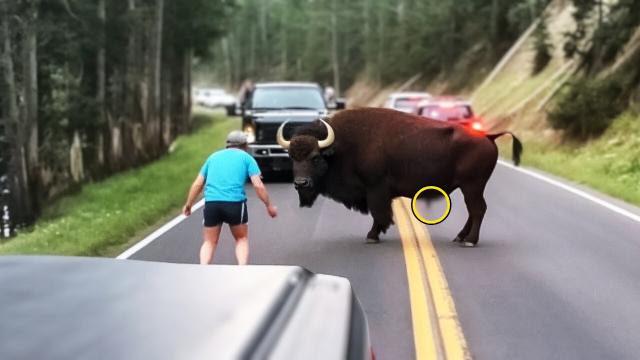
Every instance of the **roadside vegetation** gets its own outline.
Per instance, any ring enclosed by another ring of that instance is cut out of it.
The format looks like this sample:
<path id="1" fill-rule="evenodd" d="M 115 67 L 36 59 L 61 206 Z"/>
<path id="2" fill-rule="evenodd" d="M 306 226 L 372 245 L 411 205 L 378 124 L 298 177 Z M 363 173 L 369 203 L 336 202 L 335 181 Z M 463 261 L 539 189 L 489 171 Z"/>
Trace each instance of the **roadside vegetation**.
<path id="1" fill-rule="evenodd" d="M 528 137 L 524 142 L 525 149 L 522 162 L 524 166 L 531 166 L 595 189 L 640 207 L 640 136 L 640 114 L 630 111 L 621 115 L 613 121 L 611 126 L 600 136 L 586 142 L 567 141 L 559 142 L 548 141 L 541 138 Z M 500 151 L 504 158 L 508 158 L 510 145 L 505 142 Z"/>
<path id="2" fill-rule="evenodd" d="M 229 131 L 239 127 L 238 122 L 211 112 L 198 112 L 192 119 L 200 128 L 196 133 L 178 137 L 172 147 L 172 151 L 157 161 L 139 168 L 120 173 L 103 181 L 87 184 L 76 194 L 63 198 L 46 208 L 45 212 L 35 225 L 22 231 L 14 238 L 0 244 L 0 254 L 46 254 L 69 255 L 112 256 L 122 251 L 132 237 L 145 231 L 164 217 L 178 214 L 189 186 L 207 155 L 224 145 L 224 138 Z"/>
<path id="3" fill-rule="evenodd" d="M 594 0 L 565 2 L 553 0 L 540 18 L 540 27 L 513 52 L 493 78 L 473 93 L 475 107 L 495 131 L 507 128 L 517 133 L 525 144 L 523 163 L 588 186 L 636 205 L 640 205 L 640 98 L 640 69 L 637 65 L 640 60 L 640 1 L 626 0 L 608 3 Z M 505 155 L 509 154 L 506 145 L 501 151 Z"/>

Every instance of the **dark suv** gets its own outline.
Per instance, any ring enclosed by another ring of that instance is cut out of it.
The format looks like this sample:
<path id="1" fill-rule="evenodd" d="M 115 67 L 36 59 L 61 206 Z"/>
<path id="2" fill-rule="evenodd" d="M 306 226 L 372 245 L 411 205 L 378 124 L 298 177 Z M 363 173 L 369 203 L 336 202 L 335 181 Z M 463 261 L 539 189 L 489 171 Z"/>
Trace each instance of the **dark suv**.
<path id="1" fill-rule="evenodd" d="M 324 99 L 321 87 L 315 83 L 290 82 L 258 83 L 247 100 L 242 110 L 242 129 L 249 134 L 249 152 L 257 161 L 263 172 L 291 171 L 292 165 L 286 150 L 277 144 L 276 137 L 277 130 L 283 122 L 289 121 L 284 134 L 286 138 L 290 137 L 297 127 L 315 120 L 328 114 L 330 109 Z M 344 101 L 337 100 L 334 109 L 343 109 L 345 105 Z"/>

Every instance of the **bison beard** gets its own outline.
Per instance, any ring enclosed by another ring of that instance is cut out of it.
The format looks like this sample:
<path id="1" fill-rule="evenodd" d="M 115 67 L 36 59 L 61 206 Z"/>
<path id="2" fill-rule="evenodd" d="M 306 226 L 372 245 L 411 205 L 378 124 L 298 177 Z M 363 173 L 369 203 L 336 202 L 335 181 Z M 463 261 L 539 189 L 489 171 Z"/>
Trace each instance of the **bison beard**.
<path id="1" fill-rule="evenodd" d="M 367 235 L 367 242 L 378 242 L 380 233 L 386 231 L 392 222 L 391 200 L 396 197 L 411 197 L 422 187 L 428 185 L 438 186 L 449 193 L 460 187 L 469 215 L 467 222 L 454 240 L 464 246 L 475 246 L 478 241 L 480 228 L 487 206 L 483 195 L 486 184 L 496 165 L 498 154 L 494 139 L 505 134 L 511 134 L 513 139 L 513 157 L 517 166 L 523 148 L 519 140 L 509 132 L 487 135 L 453 124 L 428 119 L 387 109 L 366 108 L 343 111 L 337 114 L 327 123 L 317 121 L 298 129 L 289 142 L 282 137 L 283 124 L 278 134 L 278 142 L 287 149 L 293 162 L 294 184 L 298 193 L 301 207 L 311 207 L 320 194 L 343 204 L 348 208 L 371 214 L 374 220 L 371 228 Z"/>

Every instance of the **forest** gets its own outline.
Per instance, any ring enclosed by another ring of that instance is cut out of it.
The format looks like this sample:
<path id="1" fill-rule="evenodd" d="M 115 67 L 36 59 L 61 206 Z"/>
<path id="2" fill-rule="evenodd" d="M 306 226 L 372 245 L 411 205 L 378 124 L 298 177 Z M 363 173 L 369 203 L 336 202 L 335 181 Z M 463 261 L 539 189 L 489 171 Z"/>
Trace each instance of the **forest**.
<path id="1" fill-rule="evenodd" d="M 553 49 L 546 23 L 551 14 L 547 10 L 551 0 L 305 0 L 238 0 L 239 6 L 230 22 L 228 32 L 213 48 L 214 61 L 201 63 L 198 67 L 215 81 L 233 87 L 244 79 L 265 80 L 310 80 L 333 85 L 339 92 L 344 92 L 357 80 L 385 85 L 419 76 L 421 84 L 446 83 L 446 88 L 452 92 L 473 87 L 485 76 L 524 32 L 533 26 L 536 52 L 534 72 L 541 72 L 550 60 Z M 615 61 L 640 24 L 640 0 L 557 0 L 553 2 L 572 5 L 575 27 L 563 34 L 562 51 L 567 58 L 576 58 L 580 64 L 574 87 L 569 86 L 569 93 L 589 92 L 592 84 L 578 81 L 584 77 L 593 78 Z M 607 79 L 595 85 L 597 94 L 609 99 L 615 97 L 619 107 L 602 110 L 610 119 L 627 106 L 629 99 L 640 82 L 640 72 L 631 65 L 623 68 L 615 77 L 613 86 Z M 579 115 L 574 111 L 567 115 L 557 113 L 551 117 L 552 124 L 576 134 L 590 134 L 603 130 L 596 124 L 591 131 L 590 123 L 575 130 L 570 120 Z M 593 100 L 593 96 L 586 96 L 587 103 Z"/>
<path id="2" fill-rule="evenodd" d="M 190 0 L 186 1 L 137 0 L 0 0 L 0 164 L 1 214 L 7 222 L 7 210 L 10 210 L 12 225 L 30 224 L 36 219 L 47 202 L 80 187 L 82 183 L 101 179 L 115 172 L 138 166 L 165 154 L 174 137 L 191 129 L 191 66 L 193 58 L 206 56 L 213 41 L 223 34 L 226 19 L 234 7 L 231 1 Z"/>
<path id="3" fill-rule="evenodd" d="M 449 76 L 455 71 L 454 67 L 464 59 L 474 60 L 463 71 L 478 65 L 488 67 L 498 61 L 514 40 L 538 18 L 548 0 L 352 0 L 348 1 L 326 0 L 243 0 L 230 24 L 229 33 L 214 47 L 215 61 L 212 66 L 217 79 L 228 84 L 235 84 L 245 78 L 260 79 L 306 79 L 333 84 L 338 91 L 345 91 L 359 76 L 375 82 L 386 83 L 397 81 L 421 74 L 425 80 Z"/>

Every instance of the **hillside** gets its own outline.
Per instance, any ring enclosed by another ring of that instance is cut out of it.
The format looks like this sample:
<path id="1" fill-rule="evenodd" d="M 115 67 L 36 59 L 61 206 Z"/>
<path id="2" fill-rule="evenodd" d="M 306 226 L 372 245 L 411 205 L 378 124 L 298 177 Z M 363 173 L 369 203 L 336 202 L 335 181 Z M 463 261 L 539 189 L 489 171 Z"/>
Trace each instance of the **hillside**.
<path id="1" fill-rule="evenodd" d="M 535 29 L 539 22 L 532 24 L 514 43 L 492 70 L 465 66 L 460 64 L 455 66 L 472 80 L 457 93 L 468 97 L 472 100 L 475 109 L 485 120 L 493 131 L 509 129 L 513 131 L 525 142 L 524 165 L 533 166 L 594 188 L 632 203 L 640 204 L 640 107 L 640 85 L 631 82 L 628 98 L 619 114 L 607 120 L 610 124 L 605 131 L 587 138 L 575 139 L 550 125 L 549 114 L 558 104 L 573 82 L 582 80 L 605 81 L 611 78 L 635 79 L 638 75 L 634 65 L 640 56 L 640 28 L 636 28 L 614 59 L 596 71 L 586 71 L 580 57 L 566 58 L 564 48 L 566 34 L 575 30 L 574 7 L 572 1 L 551 1 L 545 11 L 547 29 L 551 46 L 550 59 L 546 67 L 534 75 L 533 68 L 535 53 Z M 442 77 L 436 81 L 422 82 L 419 74 L 409 79 L 386 86 L 381 86 L 362 80 L 355 83 L 347 93 L 353 106 L 381 105 L 390 92 L 405 90 L 423 90 L 436 94 L 450 93 L 456 86 Z M 510 148 L 506 146 L 501 150 L 506 156 Z M 464 59 L 464 63 L 473 63 L 471 59 Z"/>
<path id="2" fill-rule="evenodd" d="M 640 28 L 637 28 L 616 59 L 596 73 L 587 74 L 579 70 L 579 61 L 575 58 L 567 60 L 563 51 L 564 34 L 576 27 L 571 14 L 575 10 L 570 2 L 554 1 L 548 7 L 548 26 L 553 46 L 552 58 L 546 68 L 536 75 L 532 75 L 532 65 L 535 54 L 532 33 L 525 33 L 512 49 L 486 81 L 474 90 L 472 97 L 476 110 L 490 123 L 494 130 L 508 129 L 517 133 L 525 142 L 524 164 L 533 166 L 594 188 L 635 204 L 640 204 L 640 117 L 638 111 L 637 90 L 630 98 L 623 113 L 611 120 L 611 125 L 601 134 L 586 139 L 573 139 L 559 130 L 554 129 L 548 124 L 549 111 L 558 104 L 558 99 L 571 81 L 577 78 L 606 79 L 614 74 L 626 78 L 635 76 L 625 67 L 632 67 L 640 52 Z"/>

